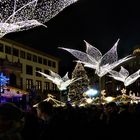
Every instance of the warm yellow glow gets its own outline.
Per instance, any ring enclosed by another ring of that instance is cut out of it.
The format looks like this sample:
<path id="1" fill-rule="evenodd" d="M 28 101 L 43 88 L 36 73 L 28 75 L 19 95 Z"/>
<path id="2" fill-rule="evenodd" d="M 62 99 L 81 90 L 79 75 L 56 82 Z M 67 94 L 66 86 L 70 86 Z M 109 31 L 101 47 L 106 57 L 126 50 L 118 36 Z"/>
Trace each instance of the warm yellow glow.
<path id="1" fill-rule="evenodd" d="M 116 98 L 109 96 L 104 99 L 104 100 L 108 102 L 110 102 L 114 100 Z"/>
<path id="2" fill-rule="evenodd" d="M 140 48 L 138 48 L 134 50 L 133 53 L 133 54 L 140 53 Z"/>
<path id="3" fill-rule="evenodd" d="M 93 100 L 91 98 L 87 98 L 86 101 L 88 104 L 92 103 Z"/>
<path id="4" fill-rule="evenodd" d="M 124 94 L 126 93 L 126 89 L 123 88 L 121 91 L 123 95 Z"/>
<path id="5" fill-rule="evenodd" d="M 102 90 L 101 93 L 102 96 L 105 96 L 106 94 L 105 90 Z"/>
<path id="6" fill-rule="evenodd" d="M 58 100 L 54 99 L 54 96 L 50 94 L 48 94 L 48 97 L 42 101 L 51 101 L 55 104 L 52 106 L 57 106 L 55 107 L 60 106 L 65 106 L 65 103 L 62 102 Z M 33 107 L 37 107 L 39 103 L 38 103 L 34 105 L 33 106 Z"/>

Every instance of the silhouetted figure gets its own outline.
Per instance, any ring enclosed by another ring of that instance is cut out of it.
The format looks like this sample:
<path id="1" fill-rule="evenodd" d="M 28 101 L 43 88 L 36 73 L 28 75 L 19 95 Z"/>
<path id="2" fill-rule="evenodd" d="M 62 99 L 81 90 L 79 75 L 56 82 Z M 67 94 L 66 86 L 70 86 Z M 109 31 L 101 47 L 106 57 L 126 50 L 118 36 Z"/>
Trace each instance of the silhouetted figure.
<path id="1" fill-rule="evenodd" d="M 47 140 L 51 139 L 51 135 L 53 134 L 52 132 L 53 130 L 51 129 L 51 125 L 53 117 L 53 107 L 51 103 L 46 101 L 42 101 L 38 104 L 37 109 L 37 115 L 40 120 L 40 131 L 41 129 L 40 134 L 40 140 L 42 140 L 47 139 Z"/>
<path id="2" fill-rule="evenodd" d="M 3 103 L 5 104 L 0 104 L 0 140 L 21 140 L 23 139 L 21 133 L 24 123 L 23 120 L 24 114 L 25 113 L 14 105 L 15 104 L 9 103 Z"/>

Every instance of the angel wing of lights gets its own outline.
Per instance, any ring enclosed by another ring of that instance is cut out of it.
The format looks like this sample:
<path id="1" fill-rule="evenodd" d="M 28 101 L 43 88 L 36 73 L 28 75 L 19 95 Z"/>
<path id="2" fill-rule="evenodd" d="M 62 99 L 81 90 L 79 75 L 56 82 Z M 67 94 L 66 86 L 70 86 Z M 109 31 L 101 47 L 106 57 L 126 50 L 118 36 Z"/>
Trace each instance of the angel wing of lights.
<path id="1" fill-rule="evenodd" d="M 77 81 L 78 80 L 83 79 L 81 78 L 73 79 L 75 78 L 69 79 L 68 74 L 68 72 L 66 73 L 64 77 L 61 78 L 61 76 L 54 72 L 50 70 L 50 75 L 44 73 L 39 71 L 35 71 L 37 72 L 44 76 L 45 78 L 51 81 L 55 84 L 57 85 L 58 89 L 62 91 L 62 90 L 66 90 L 69 85 Z"/>
<path id="2" fill-rule="evenodd" d="M 129 76 L 129 72 L 124 68 L 121 66 L 121 68 L 119 72 L 118 72 L 114 70 L 110 71 L 109 73 L 110 73 L 109 77 L 111 77 L 115 79 L 116 80 L 124 82 L 127 77 Z"/>
<path id="3" fill-rule="evenodd" d="M 118 72 L 114 70 L 113 70 L 109 72 L 111 74 L 109 76 L 115 79 L 115 80 L 122 81 L 126 87 L 127 86 L 128 86 L 136 81 L 140 76 L 140 70 L 137 71 L 129 76 L 129 72 L 124 68 L 121 66 L 121 68 L 119 72 Z"/>
<path id="4" fill-rule="evenodd" d="M 117 47 L 119 40 L 119 38 L 117 41 L 109 51 L 102 56 L 102 54 L 98 49 L 86 42 L 85 41 L 86 45 L 86 53 L 78 50 L 66 48 L 60 47 L 58 48 L 65 50 L 69 52 L 78 59 L 77 61 L 83 64 L 84 64 L 85 67 L 89 67 L 90 68 L 95 69 L 95 73 L 100 77 L 104 76 L 105 75 L 110 71 L 115 68 L 115 67 L 128 60 L 134 58 L 130 55 L 128 56 L 118 60 Z"/>
<path id="5" fill-rule="evenodd" d="M 127 86 L 128 86 L 136 81 L 140 76 L 140 70 L 138 70 L 138 71 L 132 74 L 128 77 L 127 78 L 124 82 L 124 85 Z"/>
<path id="6" fill-rule="evenodd" d="M 0 3 L 0 38 L 9 33 L 14 32 L 20 31 L 27 30 L 34 27 L 42 25 L 42 26 L 47 27 L 47 26 L 43 24 L 45 23 L 54 17 L 65 8 L 70 5 L 74 3 L 79 0 L 41 0 L 43 1 L 37 0 L 1 0 Z"/>

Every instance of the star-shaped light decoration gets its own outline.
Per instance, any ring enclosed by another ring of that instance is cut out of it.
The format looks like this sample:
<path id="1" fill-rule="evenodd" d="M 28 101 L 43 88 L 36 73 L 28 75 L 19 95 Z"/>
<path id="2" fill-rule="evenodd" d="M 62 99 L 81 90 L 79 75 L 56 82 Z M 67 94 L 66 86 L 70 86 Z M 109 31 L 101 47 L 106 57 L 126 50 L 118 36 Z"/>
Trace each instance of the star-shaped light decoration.
<path id="1" fill-rule="evenodd" d="M 121 90 L 122 94 L 126 94 L 126 89 L 124 88 Z"/>
<path id="2" fill-rule="evenodd" d="M 109 72 L 111 74 L 109 76 L 114 78 L 115 79 L 119 81 L 122 81 L 123 82 L 125 87 L 128 86 L 136 81 L 140 76 L 140 69 L 134 73 L 129 76 L 129 71 L 125 69 L 125 68 L 121 66 L 121 68 L 119 72 L 118 72 L 114 70 L 113 70 Z"/>
<path id="3" fill-rule="evenodd" d="M 7 79 L 7 77 L 2 74 L 4 73 L 0 73 L 0 86 L 4 86 L 8 83 L 9 79 L 8 77 Z"/>
<path id="4" fill-rule="evenodd" d="M 1 1 L 0 2 L 0 38 L 9 33 L 18 31 L 27 30 L 34 27 L 42 25 L 46 27 L 47 26 L 43 24 L 45 23 L 54 17 L 65 8 L 73 3 L 77 1 L 78 0 L 40 0 L 42 1 L 36 0 L 3 0 Z"/>
<path id="5" fill-rule="evenodd" d="M 121 90 L 122 96 L 121 94 L 121 99 L 125 99 L 126 98 L 130 96 L 126 95 L 127 90 L 124 88 Z"/>
<path id="6" fill-rule="evenodd" d="M 50 75 L 46 74 L 42 72 L 38 71 L 37 72 L 44 76 L 45 76 L 45 78 L 51 81 L 55 84 L 56 84 L 58 88 L 60 91 L 65 90 L 67 90 L 67 87 L 71 84 L 83 78 L 81 78 L 81 77 L 76 79 L 74 78 L 70 79 L 68 76 L 68 72 L 63 76 L 65 77 L 60 78 L 62 77 L 58 74 L 50 70 Z"/>
<path id="7" fill-rule="evenodd" d="M 108 52 L 103 55 L 102 54 L 99 50 L 85 41 L 86 45 L 86 53 L 78 50 L 66 48 L 60 47 L 58 48 L 65 50 L 69 52 L 78 59 L 78 62 L 83 63 L 85 67 L 89 67 L 90 68 L 95 69 L 95 73 L 100 77 L 104 76 L 105 75 L 110 71 L 115 68 L 115 67 L 128 60 L 132 58 L 134 58 L 130 56 L 130 55 L 121 59 L 118 60 L 117 47 L 119 40 L 119 38 L 116 43 L 114 45 Z"/>

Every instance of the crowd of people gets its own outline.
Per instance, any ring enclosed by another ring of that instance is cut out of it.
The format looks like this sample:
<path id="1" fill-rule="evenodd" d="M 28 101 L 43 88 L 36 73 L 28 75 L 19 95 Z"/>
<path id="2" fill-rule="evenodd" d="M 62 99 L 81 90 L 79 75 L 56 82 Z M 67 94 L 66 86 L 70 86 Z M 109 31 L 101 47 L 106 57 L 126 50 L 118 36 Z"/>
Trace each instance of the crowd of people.
<path id="1" fill-rule="evenodd" d="M 32 139 L 45 140 L 62 139 L 60 140 L 67 139 L 91 139 L 102 138 L 106 139 L 121 138 L 132 138 L 134 139 L 137 135 L 139 131 L 138 126 L 139 128 L 140 122 L 140 104 L 133 104 L 129 103 L 125 104 L 116 104 L 115 102 L 111 102 L 107 104 L 103 105 L 102 104 L 98 105 L 91 105 L 84 107 L 80 107 L 76 106 L 74 107 L 69 104 L 63 107 L 55 107 L 49 102 L 45 101 L 41 101 L 36 108 L 33 107 L 28 110 L 22 110 L 12 103 L 0 103 L 0 140 L 23 140 Z"/>

